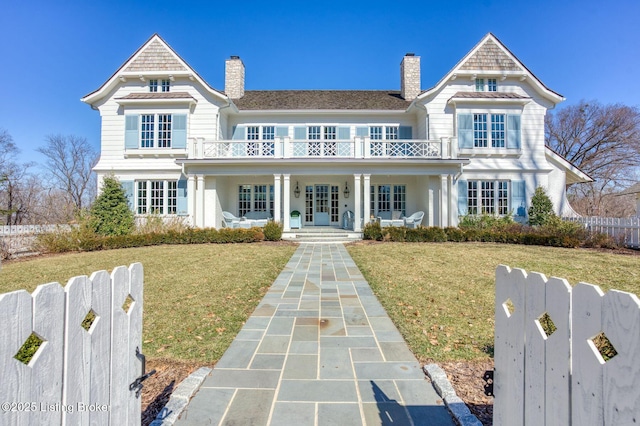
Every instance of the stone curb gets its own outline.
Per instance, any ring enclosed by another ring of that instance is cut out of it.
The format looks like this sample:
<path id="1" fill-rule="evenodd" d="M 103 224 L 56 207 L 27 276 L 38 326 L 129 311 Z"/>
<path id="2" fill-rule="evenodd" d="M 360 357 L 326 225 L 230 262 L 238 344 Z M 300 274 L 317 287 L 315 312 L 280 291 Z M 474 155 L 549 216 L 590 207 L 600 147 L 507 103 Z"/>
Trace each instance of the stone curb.
<path id="1" fill-rule="evenodd" d="M 441 397 L 457 423 L 462 426 L 482 426 L 482 424 L 470 411 L 466 405 L 457 395 L 449 381 L 444 371 L 436 364 L 428 364 L 423 367 L 424 371 L 431 380 L 437 392 Z"/>
<path id="2" fill-rule="evenodd" d="M 201 367 L 181 382 L 172 393 L 168 402 L 157 415 L 155 420 L 149 426 L 172 426 L 182 413 L 187 406 L 191 398 L 202 384 L 204 380 L 210 373 L 213 369 L 206 367 Z"/>

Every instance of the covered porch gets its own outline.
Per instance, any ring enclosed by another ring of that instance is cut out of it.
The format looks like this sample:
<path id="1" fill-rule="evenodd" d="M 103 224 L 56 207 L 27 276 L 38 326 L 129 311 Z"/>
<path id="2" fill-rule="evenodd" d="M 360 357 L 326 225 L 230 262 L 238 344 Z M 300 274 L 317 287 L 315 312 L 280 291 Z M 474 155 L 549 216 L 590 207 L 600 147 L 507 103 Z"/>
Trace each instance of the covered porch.
<path id="1" fill-rule="evenodd" d="M 247 168 L 234 167 L 230 164 L 223 167 L 206 167 L 202 164 L 188 164 L 189 160 L 182 160 L 186 163 L 183 170 L 187 178 L 188 215 L 192 224 L 197 227 L 210 227 L 221 228 L 229 225 L 224 218 L 223 212 L 228 212 L 239 218 L 262 217 L 282 223 L 285 233 L 312 230 L 319 232 L 325 229 L 344 229 L 359 233 L 367 223 L 396 216 L 407 217 L 418 211 L 424 212 L 422 226 L 456 226 L 458 221 L 456 176 L 460 174 L 461 166 L 458 161 L 443 164 L 373 165 L 356 167 L 352 164 L 334 164 L 310 163 L 305 166 L 298 164 L 294 167 L 287 165 Z M 362 172 L 354 172 L 358 167 Z"/>

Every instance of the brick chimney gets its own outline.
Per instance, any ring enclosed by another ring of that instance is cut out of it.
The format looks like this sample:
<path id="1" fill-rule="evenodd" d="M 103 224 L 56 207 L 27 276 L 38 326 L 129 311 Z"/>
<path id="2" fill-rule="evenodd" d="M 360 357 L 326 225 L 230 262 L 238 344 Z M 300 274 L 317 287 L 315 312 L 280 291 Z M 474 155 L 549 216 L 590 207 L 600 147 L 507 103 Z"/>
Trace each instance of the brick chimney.
<path id="1" fill-rule="evenodd" d="M 232 99 L 238 99 L 244 97 L 245 68 L 243 63 L 239 56 L 231 56 L 225 63 L 225 93 Z"/>
<path id="2" fill-rule="evenodd" d="M 401 73 L 401 95 L 405 100 L 410 101 L 414 100 L 421 92 L 420 83 L 420 57 L 415 55 L 414 53 L 407 53 L 402 60 L 400 69 Z"/>

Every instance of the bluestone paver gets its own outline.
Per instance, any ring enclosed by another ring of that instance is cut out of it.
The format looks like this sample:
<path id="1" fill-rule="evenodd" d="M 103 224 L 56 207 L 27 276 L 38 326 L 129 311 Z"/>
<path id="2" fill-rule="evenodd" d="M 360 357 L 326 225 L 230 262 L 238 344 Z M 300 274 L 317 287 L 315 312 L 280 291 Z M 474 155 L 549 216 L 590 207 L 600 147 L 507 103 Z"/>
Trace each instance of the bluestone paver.
<path id="1" fill-rule="evenodd" d="M 357 425 L 406 424 L 453 425 L 450 415 L 407 346 L 342 244 L 309 244 L 301 244 L 227 351 L 204 382 L 176 423 L 181 426 L 196 424 L 229 425 Z"/>

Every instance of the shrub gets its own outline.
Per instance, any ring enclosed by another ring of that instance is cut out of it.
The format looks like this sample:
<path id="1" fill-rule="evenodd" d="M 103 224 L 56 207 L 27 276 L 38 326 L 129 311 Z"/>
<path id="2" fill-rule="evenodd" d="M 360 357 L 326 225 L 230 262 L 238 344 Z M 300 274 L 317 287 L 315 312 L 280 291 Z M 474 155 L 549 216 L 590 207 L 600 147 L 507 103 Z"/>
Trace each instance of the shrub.
<path id="1" fill-rule="evenodd" d="M 281 223 L 273 221 L 268 221 L 264 228 L 263 227 L 264 239 L 267 241 L 277 241 L 281 240 L 283 229 L 283 227 Z"/>
<path id="2" fill-rule="evenodd" d="M 531 206 L 528 211 L 529 219 L 529 225 L 538 226 L 544 225 L 551 218 L 556 216 L 553 210 L 553 204 L 543 187 L 537 187 L 531 200 Z"/>
<path id="3" fill-rule="evenodd" d="M 457 242 L 462 242 L 466 241 L 466 238 L 465 231 L 459 228 L 453 227 L 448 227 L 444 229 L 445 233 L 448 241 Z"/>
<path id="4" fill-rule="evenodd" d="M 463 229 L 500 229 L 515 224 L 511 215 L 499 216 L 495 215 L 484 214 L 480 215 L 467 215 L 460 218 L 459 227 Z"/>
<path id="5" fill-rule="evenodd" d="M 92 205 L 88 224 L 95 233 L 101 235 L 125 235 L 131 233 L 134 228 L 134 216 L 132 211 L 130 210 L 126 195 L 120 183 L 115 177 L 108 176 L 103 179 L 103 186 L 101 192 Z"/>
<path id="6" fill-rule="evenodd" d="M 163 217 L 157 214 L 152 213 L 141 217 L 138 224 L 136 227 L 135 232 L 141 234 L 156 233 L 183 232 L 190 227 L 185 224 L 184 218 L 172 216 L 168 217 Z"/>
<path id="7" fill-rule="evenodd" d="M 378 222 L 372 222 L 366 224 L 363 230 L 363 238 L 366 240 L 372 240 L 381 241 L 383 237 L 382 232 L 382 228 Z"/>
<path id="8" fill-rule="evenodd" d="M 406 227 L 392 227 L 394 226 L 385 228 L 382 232 L 384 241 L 400 242 L 405 242 L 405 235 Z"/>

